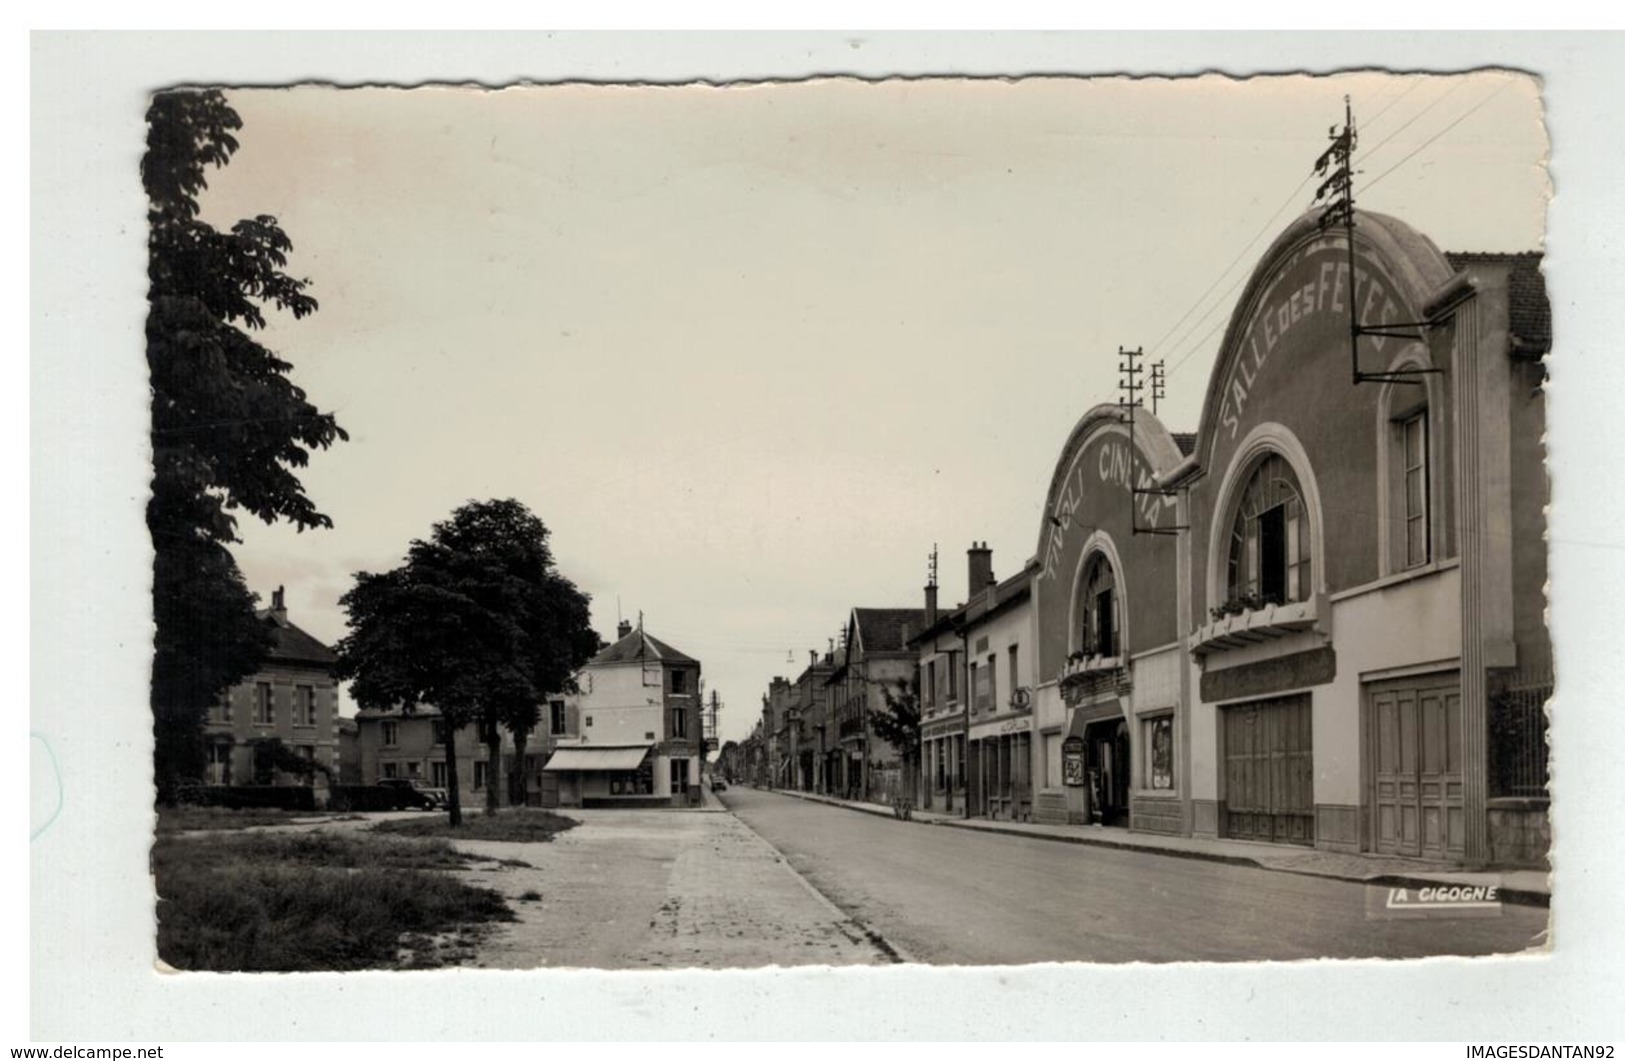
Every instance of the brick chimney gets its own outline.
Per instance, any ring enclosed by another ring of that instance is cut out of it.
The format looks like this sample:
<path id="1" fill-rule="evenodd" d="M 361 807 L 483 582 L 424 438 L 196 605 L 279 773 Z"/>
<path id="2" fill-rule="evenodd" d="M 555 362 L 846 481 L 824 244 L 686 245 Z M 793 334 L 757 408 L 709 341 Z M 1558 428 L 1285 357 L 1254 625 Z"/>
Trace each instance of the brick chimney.
<path id="1" fill-rule="evenodd" d="M 285 603 L 285 586 L 279 585 L 272 595 L 271 613 L 280 625 L 286 625 L 287 617 L 287 611 Z"/>
<path id="2" fill-rule="evenodd" d="M 971 599 L 995 582 L 991 562 L 991 550 L 985 542 L 976 542 L 967 550 L 968 566 L 967 594 Z"/>
<path id="3" fill-rule="evenodd" d="M 925 586 L 925 621 L 928 626 L 936 623 L 938 616 L 938 587 L 934 582 Z"/>
<path id="4" fill-rule="evenodd" d="M 619 622 L 617 629 L 617 640 L 624 639 L 630 635 L 634 625 L 629 621 L 624 619 Z"/>

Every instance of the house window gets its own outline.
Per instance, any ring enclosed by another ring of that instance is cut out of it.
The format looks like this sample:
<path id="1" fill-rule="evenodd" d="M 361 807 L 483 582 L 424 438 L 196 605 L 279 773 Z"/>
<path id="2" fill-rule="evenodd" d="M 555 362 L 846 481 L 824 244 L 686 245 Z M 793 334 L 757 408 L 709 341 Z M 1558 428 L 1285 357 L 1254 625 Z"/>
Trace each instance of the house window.
<path id="1" fill-rule="evenodd" d="M 486 789 L 488 762 L 483 760 L 476 760 L 473 764 L 473 790 L 480 791 Z"/>
<path id="2" fill-rule="evenodd" d="M 231 723 L 233 719 L 232 712 L 232 706 L 230 690 L 225 690 L 217 697 L 216 701 L 210 708 L 210 721 L 218 723 Z"/>
<path id="3" fill-rule="evenodd" d="M 1105 553 L 1094 553 L 1085 568 L 1082 590 L 1078 651 L 1086 656 L 1115 657 L 1121 654 L 1115 572 Z"/>
<path id="4" fill-rule="evenodd" d="M 565 734 L 567 730 L 567 717 L 565 700 L 554 700 L 549 702 L 549 734 L 556 736 Z"/>
<path id="5" fill-rule="evenodd" d="M 313 686 L 305 685 L 295 686 L 295 724 L 304 727 L 314 727 L 317 723 L 316 693 Z"/>
<path id="6" fill-rule="evenodd" d="M 989 692 L 986 671 L 973 662 L 969 665 L 974 710 L 980 712 L 986 709 L 989 701 Z"/>
<path id="7" fill-rule="evenodd" d="M 1164 715 L 1142 721 L 1142 740 L 1143 756 L 1142 787 L 1152 790 L 1171 791 L 1173 787 L 1173 715 Z"/>
<path id="8" fill-rule="evenodd" d="M 1424 565 L 1430 560 L 1428 497 L 1429 490 L 1428 461 L 1428 429 L 1427 412 L 1425 408 L 1399 424 L 1402 446 L 1406 567 Z"/>
<path id="9" fill-rule="evenodd" d="M 997 654 L 990 654 L 987 659 L 986 671 L 988 690 L 988 699 L 987 706 L 989 710 L 997 711 L 999 702 L 998 697 L 998 686 L 996 674 Z"/>
<path id="10" fill-rule="evenodd" d="M 687 675 L 685 671 L 679 670 L 673 670 L 670 675 L 671 679 L 671 693 L 680 695 L 686 693 L 686 681 Z"/>
<path id="11" fill-rule="evenodd" d="M 382 721 L 381 726 L 382 744 L 386 747 L 396 747 L 399 743 L 399 723 L 395 721 Z"/>
<path id="12" fill-rule="evenodd" d="M 447 728 L 444 719 L 433 719 L 431 722 L 431 732 L 433 745 L 444 745 L 446 741 Z"/>
<path id="13" fill-rule="evenodd" d="M 274 694 L 272 684 L 264 682 L 256 683 L 255 692 L 255 705 L 254 722 L 258 725 L 272 725 L 274 721 Z"/>
<path id="14" fill-rule="evenodd" d="M 314 763 L 316 750 L 314 745 L 303 744 L 295 746 L 295 750 L 298 755 L 309 763 Z M 302 775 L 304 785 L 313 787 L 316 772 L 312 769 Z"/>
<path id="15" fill-rule="evenodd" d="M 209 784 L 229 784 L 232 745 L 221 742 L 215 742 L 208 745 L 208 754 L 206 779 Z"/>
<path id="16" fill-rule="evenodd" d="M 1018 670 L 1018 661 L 1019 645 L 1013 644 L 1008 647 L 1008 667 L 1007 674 L 1011 690 L 1012 706 L 1019 687 Z"/>
<path id="17" fill-rule="evenodd" d="M 687 710 L 682 707 L 673 707 L 671 711 L 672 729 L 672 738 L 684 738 L 688 737 L 687 726 Z"/>
<path id="18" fill-rule="evenodd" d="M 433 787 L 446 788 L 448 783 L 447 768 L 445 760 L 437 760 L 430 763 L 430 779 Z"/>
<path id="19" fill-rule="evenodd" d="M 1297 477 L 1283 457 L 1272 453 L 1257 466 L 1244 489 L 1233 527 L 1227 572 L 1227 590 L 1230 602 L 1248 609 L 1306 599 L 1310 591 L 1310 547 L 1308 521 Z"/>
<path id="20" fill-rule="evenodd" d="M 937 676 L 938 660 L 933 660 L 926 666 L 926 706 L 931 707 L 937 706 Z"/>
<path id="21" fill-rule="evenodd" d="M 416 761 L 407 762 L 407 777 L 417 779 L 421 777 L 421 764 Z"/>
<path id="22" fill-rule="evenodd" d="M 394 761 L 382 763 L 382 777 L 388 779 L 395 779 L 398 775 L 398 764 Z"/>
<path id="23" fill-rule="evenodd" d="M 958 652 L 950 652 L 947 657 L 946 681 L 947 689 L 947 697 L 950 702 L 958 701 L 957 681 L 958 665 L 957 660 Z"/>

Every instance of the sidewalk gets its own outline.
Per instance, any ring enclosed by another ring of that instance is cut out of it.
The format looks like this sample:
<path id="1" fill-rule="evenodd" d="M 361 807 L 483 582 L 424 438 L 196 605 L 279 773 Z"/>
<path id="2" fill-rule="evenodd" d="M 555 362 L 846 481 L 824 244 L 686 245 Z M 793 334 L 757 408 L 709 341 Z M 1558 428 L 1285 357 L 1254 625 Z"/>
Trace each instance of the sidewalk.
<path id="1" fill-rule="evenodd" d="M 1474 872 L 1433 862 L 1369 854 L 1347 854 L 1256 842 L 1156 835 L 1094 825 L 1054 825 L 975 819 L 916 809 L 912 816 L 914 822 L 987 832 L 1249 866 L 1266 870 L 1393 887 L 1416 888 L 1452 884 L 1498 884 L 1503 902 L 1548 907 L 1551 893 L 1549 874 L 1540 870 Z M 775 789 L 765 791 L 885 817 L 896 817 L 890 805 L 850 801 L 809 793 Z"/>

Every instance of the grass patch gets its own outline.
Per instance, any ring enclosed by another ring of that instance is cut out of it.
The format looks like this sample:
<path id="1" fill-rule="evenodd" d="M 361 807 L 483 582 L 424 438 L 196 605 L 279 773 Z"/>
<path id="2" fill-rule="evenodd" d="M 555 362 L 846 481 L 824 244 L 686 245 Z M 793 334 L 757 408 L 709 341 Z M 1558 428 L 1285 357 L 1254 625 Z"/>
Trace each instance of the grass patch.
<path id="1" fill-rule="evenodd" d="M 177 969 L 224 971 L 336 971 L 396 967 L 405 935 L 441 936 L 473 923 L 514 920 L 514 914 L 496 891 L 468 885 L 438 870 L 463 865 L 461 857 L 443 842 L 314 834 L 256 834 L 211 838 L 158 837 L 151 859 L 158 890 L 158 956 Z"/>
<path id="2" fill-rule="evenodd" d="M 292 866 L 424 870 L 434 869 L 451 870 L 466 868 L 470 859 L 443 840 L 383 836 L 373 837 L 356 833 L 317 830 L 300 832 L 239 834 L 214 837 L 189 838 L 180 846 L 154 847 L 155 871 L 161 857 L 173 857 L 181 853 L 190 862 L 223 864 L 235 861 L 260 861 Z"/>
<path id="3" fill-rule="evenodd" d="M 159 807 L 158 812 L 157 833 L 204 830 L 229 830 L 271 825 L 282 825 L 324 816 L 310 811 L 290 811 L 274 808 L 251 808 L 231 809 L 220 807 L 182 806 L 178 807 Z"/>
<path id="4" fill-rule="evenodd" d="M 578 821 L 542 810 L 514 808 L 495 814 L 465 815 L 463 825 L 452 828 L 445 817 L 438 815 L 431 819 L 406 819 L 381 821 L 369 831 L 417 837 L 439 837 L 467 840 L 483 840 L 517 842 L 547 842 L 555 835 L 578 825 Z"/>

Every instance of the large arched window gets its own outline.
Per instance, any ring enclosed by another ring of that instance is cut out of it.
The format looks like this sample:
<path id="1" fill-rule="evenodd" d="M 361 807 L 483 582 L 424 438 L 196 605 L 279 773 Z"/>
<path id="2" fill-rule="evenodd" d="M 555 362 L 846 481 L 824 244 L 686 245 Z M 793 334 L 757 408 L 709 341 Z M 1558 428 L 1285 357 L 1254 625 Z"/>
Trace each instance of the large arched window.
<path id="1" fill-rule="evenodd" d="M 1104 553 L 1096 552 L 1086 564 L 1080 588 L 1079 642 L 1078 651 L 1085 656 L 1115 657 L 1120 655 L 1121 625 L 1119 618 L 1119 595 L 1114 568 Z"/>
<path id="2" fill-rule="evenodd" d="M 1227 590 L 1230 600 L 1247 608 L 1304 600 L 1311 594 L 1309 523 L 1298 478 L 1282 455 L 1271 453 L 1256 465 L 1243 491 L 1233 524 L 1228 561 Z"/>

